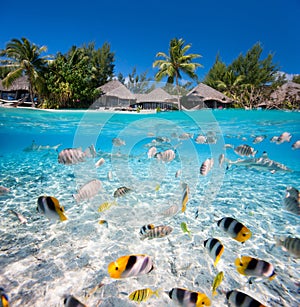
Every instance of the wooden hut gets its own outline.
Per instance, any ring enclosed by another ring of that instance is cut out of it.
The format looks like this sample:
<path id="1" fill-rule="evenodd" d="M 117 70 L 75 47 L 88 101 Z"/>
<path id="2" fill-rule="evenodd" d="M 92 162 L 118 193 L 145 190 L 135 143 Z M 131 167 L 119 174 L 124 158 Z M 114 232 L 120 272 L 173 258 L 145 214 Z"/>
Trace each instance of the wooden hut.
<path id="1" fill-rule="evenodd" d="M 112 80 L 97 89 L 101 92 L 100 98 L 99 96 L 95 101 L 92 107 L 96 109 L 102 107 L 109 109 L 109 108 L 120 109 L 125 109 L 129 107 L 136 102 L 136 98 L 127 88 L 127 87 L 117 80 Z"/>
<path id="2" fill-rule="evenodd" d="M 28 98 L 29 100 L 29 82 L 27 76 L 22 76 L 17 79 L 7 88 L 6 89 L 3 85 L 1 80 L 0 83 L 0 98 L 2 102 L 11 102 L 20 100 L 24 101 Z"/>
<path id="3" fill-rule="evenodd" d="M 192 109 L 213 108 L 225 108 L 230 106 L 232 102 L 231 99 L 220 92 L 209 86 L 202 83 L 199 83 L 196 87 L 191 90 L 187 95 L 181 98 L 181 104 L 184 109 Z"/>
<path id="4" fill-rule="evenodd" d="M 136 103 L 132 106 L 135 107 L 139 107 L 143 109 L 156 109 L 158 108 L 167 110 L 176 109 L 178 108 L 178 104 L 177 99 L 175 96 L 171 95 L 161 88 L 157 88 L 146 94 L 135 94 L 136 99 Z"/>

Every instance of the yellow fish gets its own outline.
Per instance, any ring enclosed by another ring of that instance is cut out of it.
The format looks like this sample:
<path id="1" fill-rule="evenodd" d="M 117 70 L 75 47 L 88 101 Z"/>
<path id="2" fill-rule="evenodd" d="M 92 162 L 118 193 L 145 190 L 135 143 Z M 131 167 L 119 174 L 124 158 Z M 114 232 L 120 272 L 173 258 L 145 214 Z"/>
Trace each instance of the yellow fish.
<path id="1" fill-rule="evenodd" d="M 63 221 L 67 220 L 67 218 L 64 213 L 64 207 L 60 206 L 59 202 L 55 197 L 49 196 L 41 196 L 38 198 L 37 205 L 37 210 L 48 218 L 52 220 L 58 220 Z"/>
<path id="2" fill-rule="evenodd" d="M 117 278 L 115 279 L 123 278 L 132 277 L 146 274 L 151 272 L 154 268 L 152 260 L 149 255 L 139 254 L 134 254 L 132 255 L 128 255 L 120 257 L 116 261 L 112 262 L 108 265 L 108 272 L 111 278 Z"/>
<path id="3" fill-rule="evenodd" d="M 114 202 L 105 202 L 100 205 L 98 209 L 98 212 L 102 212 L 110 208 L 111 206 L 116 205 L 116 201 L 112 201 Z"/>
<path id="4" fill-rule="evenodd" d="M 100 219 L 99 224 L 105 226 L 107 229 L 108 225 L 108 222 L 105 220 L 101 220 Z"/>
<path id="5" fill-rule="evenodd" d="M 196 307 L 205 306 L 211 306 L 211 302 L 209 298 L 203 293 L 191 291 L 183 288 L 174 288 L 167 292 L 170 298 L 181 306 L 192 306 Z"/>
<path id="6" fill-rule="evenodd" d="M 160 185 L 158 183 L 155 187 L 155 192 L 158 192 L 160 188 Z"/>
<path id="7" fill-rule="evenodd" d="M 10 306 L 9 301 L 9 299 L 6 293 L 5 294 L 5 290 L 1 287 L 0 288 L 0 306 L 3 307 L 8 307 Z"/>
<path id="8" fill-rule="evenodd" d="M 183 232 L 188 234 L 191 239 L 192 235 L 191 237 L 191 231 L 187 228 L 187 224 L 184 222 L 181 223 L 181 228 Z"/>
<path id="9" fill-rule="evenodd" d="M 157 295 L 155 296 L 159 297 L 159 289 L 155 291 L 149 288 L 144 288 L 146 289 L 140 289 L 132 292 L 129 296 L 129 298 L 130 300 L 140 302 L 148 300 L 152 295 Z"/>
<path id="10" fill-rule="evenodd" d="M 217 293 L 216 289 L 218 288 L 222 281 L 224 277 L 224 274 L 222 270 L 221 272 L 220 272 L 215 276 L 212 286 L 212 294 L 213 296 L 217 295 Z"/>

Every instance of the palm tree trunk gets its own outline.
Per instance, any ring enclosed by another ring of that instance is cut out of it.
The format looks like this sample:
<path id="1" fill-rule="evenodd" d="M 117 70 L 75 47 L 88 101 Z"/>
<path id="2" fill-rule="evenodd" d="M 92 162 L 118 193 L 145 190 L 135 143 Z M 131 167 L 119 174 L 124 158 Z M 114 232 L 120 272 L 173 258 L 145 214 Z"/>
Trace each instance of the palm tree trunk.
<path id="1" fill-rule="evenodd" d="M 176 82 L 177 96 L 178 106 L 178 110 L 179 110 L 183 109 L 181 107 L 180 96 L 179 85 L 178 80 L 178 76 L 176 73 Z"/>

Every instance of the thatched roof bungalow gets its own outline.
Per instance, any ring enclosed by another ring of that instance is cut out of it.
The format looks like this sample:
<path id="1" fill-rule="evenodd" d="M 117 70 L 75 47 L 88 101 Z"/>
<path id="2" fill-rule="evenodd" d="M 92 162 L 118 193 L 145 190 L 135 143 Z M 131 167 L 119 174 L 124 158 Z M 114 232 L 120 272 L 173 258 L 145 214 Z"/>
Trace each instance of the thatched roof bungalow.
<path id="1" fill-rule="evenodd" d="M 177 98 L 172 95 L 171 95 L 161 88 L 157 88 L 146 94 L 135 94 L 136 100 L 134 107 L 140 107 L 143 109 L 155 109 L 159 107 L 159 108 L 164 109 L 171 109 L 178 108 L 178 105 Z"/>
<path id="2" fill-rule="evenodd" d="M 300 105 L 300 84 L 293 82 L 287 82 L 274 91 L 270 96 L 270 101 L 266 103 L 266 107 L 268 108 L 272 108 L 276 107 L 280 108 L 289 106 L 290 107 L 299 109 Z"/>
<path id="3" fill-rule="evenodd" d="M 95 108 L 103 107 L 106 108 L 127 108 L 129 107 L 136 102 L 136 98 L 127 88 L 127 87 L 117 80 L 112 80 L 97 89 L 101 92 L 101 93 L 100 97 L 96 99 L 92 107 Z"/>
<path id="4" fill-rule="evenodd" d="M 230 98 L 220 92 L 209 86 L 202 83 L 199 83 L 196 87 L 191 90 L 186 96 L 182 97 L 181 102 L 183 109 L 192 109 L 213 108 L 225 108 L 230 106 L 232 102 Z"/>
<path id="5" fill-rule="evenodd" d="M 17 79 L 7 88 L 3 86 L 2 81 L 1 79 L 0 84 L 0 99 L 9 101 L 14 100 L 18 100 L 28 96 L 29 98 L 29 82 L 27 76 L 22 76 Z"/>

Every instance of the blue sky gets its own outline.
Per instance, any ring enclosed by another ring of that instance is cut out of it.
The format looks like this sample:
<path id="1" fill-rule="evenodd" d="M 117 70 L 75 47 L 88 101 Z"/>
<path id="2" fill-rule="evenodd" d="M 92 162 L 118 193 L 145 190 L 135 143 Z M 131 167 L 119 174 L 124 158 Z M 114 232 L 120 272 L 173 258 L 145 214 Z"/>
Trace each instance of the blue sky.
<path id="1" fill-rule="evenodd" d="M 225 64 L 229 64 L 241 53 L 245 54 L 255 43 L 260 42 L 264 50 L 263 58 L 270 52 L 274 53 L 274 62 L 278 64 L 281 70 L 289 74 L 300 74 L 300 39 L 299 30 L 300 0 L 261 0 L 243 1 L 239 0 L 227 1 L 176 0 L 158 1 L 130 0 L 126 1 L 114 0 L 110 1 L 90 0 L 82 1 L 78 4 L 73 1 L 54 0 L 50 1 L 17 1 L 4 1 L 1 5 L 1 16 L 0 49 L 5 48 L 6 43 L 13 38 L 27 37 L 31 42 L 40 46 L 45 45 L 49 48 L 47 54 L 55 54 L 59 51 L 65 53 L 74 45 L 79 47 L 88 42 L 95 42 L 97 48 L 102 46 L 103 42 L 108 42 L 115 53 L 115 74 L 122 72 L 126 77 L 136 66 L 138 74 L 148 70 L 148 76 L 152 77 L 157 70 L 151 67 L 158 51 L 168 52 L 168 43 L 173 37 L 183 38 L 186 42 L 192 44 L 191 53 L 200 53 L 203 57 L 198 60 L 204 67 L 197 70 L 198 77 L 202 80 L 213 64 L 218 52 Z"/>

